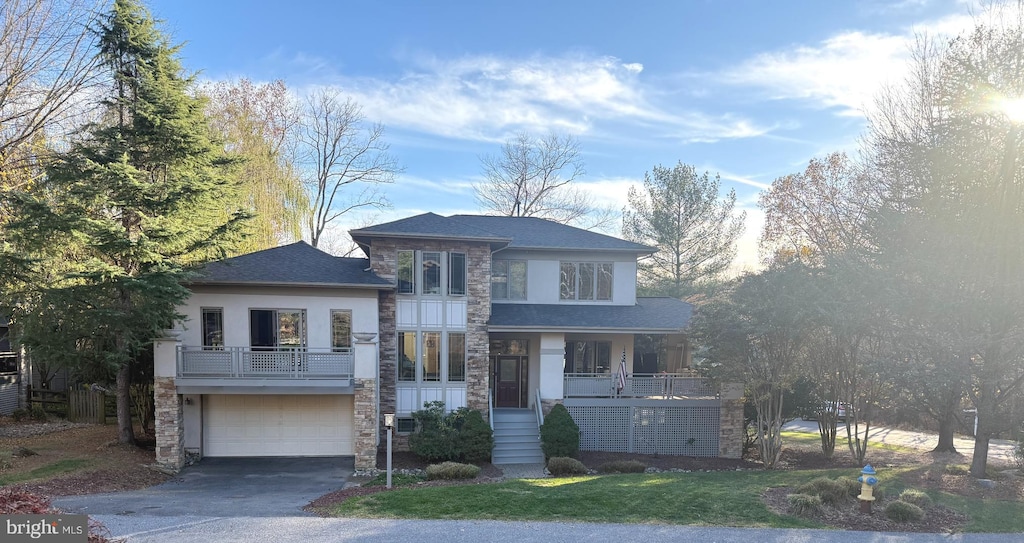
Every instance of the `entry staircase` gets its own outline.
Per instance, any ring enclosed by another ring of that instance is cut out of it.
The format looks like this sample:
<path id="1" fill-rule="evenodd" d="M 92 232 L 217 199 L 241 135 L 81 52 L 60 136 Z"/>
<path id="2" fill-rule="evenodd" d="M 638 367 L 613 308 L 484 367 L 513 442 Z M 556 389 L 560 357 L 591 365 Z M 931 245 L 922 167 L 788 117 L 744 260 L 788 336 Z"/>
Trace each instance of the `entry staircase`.
<path id="1" fill-rule="evenodd" d="M 529 409 L 504 408 L 494 408 L 492 417 L 494 429 L 494 448 L 492 452 L 492 464 L 543 464 L 545 460 L 540 444 L 540 437 L 536 410 Z"/>

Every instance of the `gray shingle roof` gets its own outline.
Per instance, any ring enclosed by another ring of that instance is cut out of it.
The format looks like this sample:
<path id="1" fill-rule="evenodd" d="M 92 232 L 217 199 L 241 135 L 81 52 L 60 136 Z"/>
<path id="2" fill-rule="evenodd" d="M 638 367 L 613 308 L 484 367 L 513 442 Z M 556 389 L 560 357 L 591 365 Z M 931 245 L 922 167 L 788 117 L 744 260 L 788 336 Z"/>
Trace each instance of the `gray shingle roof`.
<path id="1" fill-rule="evenodd" d="M 498 242 L 509 248 L 536 249 L 625 251 L 635 253 L 654 253 L 654 248 L 606 235 L 565 225 L 549 220 L 532 217 L 515 217 L 472 215 L 454 215 L 446 218 L 431 212 L 391 222 L 351 231 L 351 236 L 359 242 L 375 236 L 392 237 L 464 239 Z"/>
<path id="2" fill-rule="evenodd" d="M 432 213 L 423 214 L 350 231 L 353 238 L 371 236 L 399 237 L 403 236 L 414 237 L 448 238 L 461 239 L 472 239 L 507 242 L 511 239 L 508 234 L 500 235 L 488 230 L 476 228 L 461 221 L 457 221 Z"/>
<path id="3" fill-rule="evenodd" d="M 644 253 L 654 252 L 655 249 L 641 244 L 535 217 L 517 217 L 470 215 L 452 215 L 451 219 L 473 227 L 494 232 L 501 232 L 513 238 L 508 247 L 528 249 L 608 250 Z"/>
<path id="4" fill-rule="evenodd" d="M 587 330 L 618 331 L 637 333 L 666 333 L 682 331 L 689 323 L 693 309 L 691 304 L 677 299 L 665 297 L 637 298 L 637 304 L 630 306 L 567 304 L 526 304 L 494 303 L 491 307 L 491 315 L 488 325 L 490 331 L 520 330 L 583 331 Z"/>
<path id="5" fill-rule="evenodd" d="M 340 287 L 394 288 L 391 283 L 364 269 L 369 267 L 368 259 L 335 257 L 300 241 L 292 244 L 260 251 L 209 263 L 198 269 L 189 284 L 241 284 Z"/>

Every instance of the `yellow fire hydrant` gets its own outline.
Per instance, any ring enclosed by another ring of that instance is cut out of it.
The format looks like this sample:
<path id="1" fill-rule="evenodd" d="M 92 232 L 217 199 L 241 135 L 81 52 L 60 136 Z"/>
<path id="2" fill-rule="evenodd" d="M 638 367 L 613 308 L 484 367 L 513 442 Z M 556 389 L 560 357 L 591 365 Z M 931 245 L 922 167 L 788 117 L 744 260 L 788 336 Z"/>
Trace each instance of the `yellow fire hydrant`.
<path id="1" fill-rule="evenodd" d="M 860 501 L 860 512 L 866 514 L 870 514 L 872 503 L 876 499 L 873 495 L 873 488 L 878 482 L 874 468 L 869 464 L 861 470 L 861 475 L 857 480 L 862 483 L 862 487 L 861 494 L 857 497 Z"/>

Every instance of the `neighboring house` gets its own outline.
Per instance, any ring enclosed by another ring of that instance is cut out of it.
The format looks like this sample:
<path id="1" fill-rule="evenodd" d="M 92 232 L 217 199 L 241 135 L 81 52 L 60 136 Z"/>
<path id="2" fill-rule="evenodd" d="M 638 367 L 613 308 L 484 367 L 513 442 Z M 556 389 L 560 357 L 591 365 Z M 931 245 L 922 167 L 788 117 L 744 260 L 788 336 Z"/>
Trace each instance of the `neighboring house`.
<path id="1" fill-rule="evenodd" d="M 19 369 L 19 358 L 12 345 L 10 339 L 9 319 L 5 317 L 0 317 L 0 415 L 9 415 L 20 406 L 21 386 L 21 377 Z"/>
<path id="2" fill-rule="evenodd" d="M 687 369 L 689 356 L 685 332 L 692 306 L 676 299 L 636 297 L 637 260 L 654 252 L 654 248 L 537 218 L 456 215 L 448 218 L 429 213 L 349 232 L 369 260 L 332 257 L 301 242 L 209 264 L 190 285 L 193 295 L 181 312 L 187 317 L 180 337 L 157 341 L 158 462 L 180 467 L 186 450 L 206 456 L 287 455 L 355 455 L 357 468 L 374 467 L 383 413 L 395 413 L 399 438 L 414 429 L 411 414 L 429 401 L 443 401 L 448 410 L 465 407 L 481 410 L 496 428 L 495 463 L 542 461 L 536 430 L 542 416 L 556 403 L 565 403 L 581 428 L 583 448 L 654 453 L 739 456 L 742 407 L 734 390 L 724 399 Z M 634 375 L 634 361 L 646 374 Z"/>

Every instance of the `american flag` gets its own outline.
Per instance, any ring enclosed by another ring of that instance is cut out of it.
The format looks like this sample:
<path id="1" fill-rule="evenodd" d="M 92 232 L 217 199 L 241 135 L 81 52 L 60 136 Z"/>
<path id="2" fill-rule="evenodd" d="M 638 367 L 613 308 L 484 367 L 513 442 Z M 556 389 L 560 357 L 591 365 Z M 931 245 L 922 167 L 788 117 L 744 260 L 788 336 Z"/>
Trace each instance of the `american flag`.
<path id="1" fill-rule="evenodd" d="M 620 395 L 625 386 L 626 372 L 626 352 L 625 348 L 623 348 L 621 361 L 620 364 L 618 376 L 618 382 L 617 391 Z"/>

